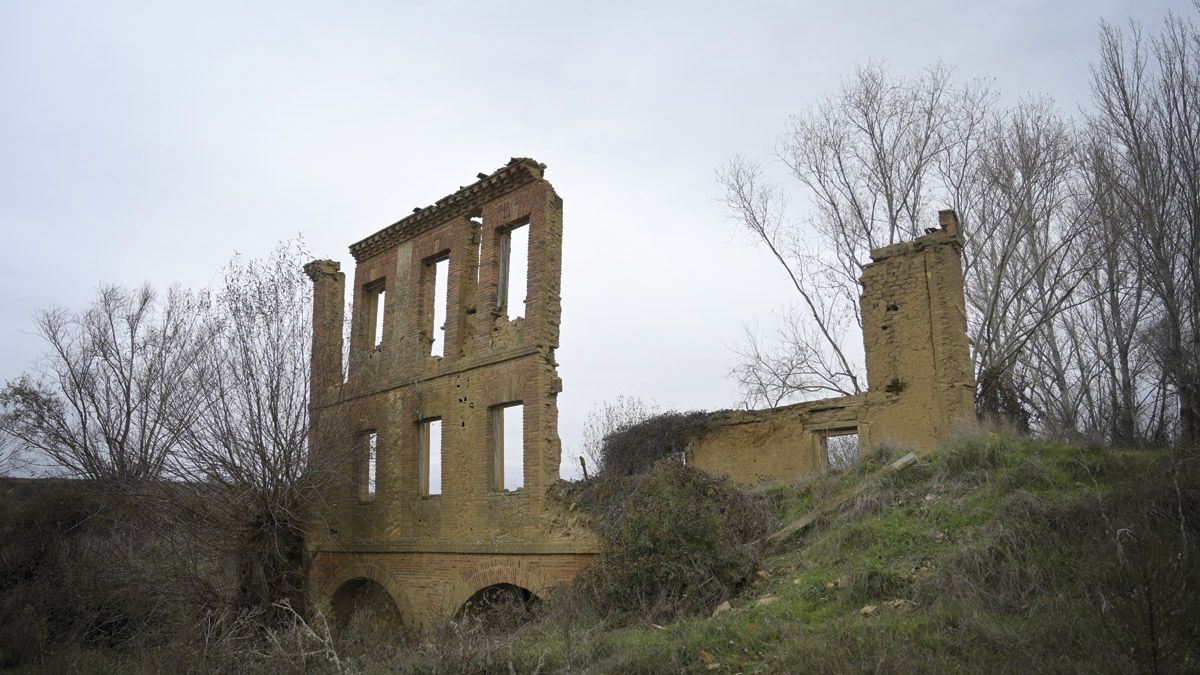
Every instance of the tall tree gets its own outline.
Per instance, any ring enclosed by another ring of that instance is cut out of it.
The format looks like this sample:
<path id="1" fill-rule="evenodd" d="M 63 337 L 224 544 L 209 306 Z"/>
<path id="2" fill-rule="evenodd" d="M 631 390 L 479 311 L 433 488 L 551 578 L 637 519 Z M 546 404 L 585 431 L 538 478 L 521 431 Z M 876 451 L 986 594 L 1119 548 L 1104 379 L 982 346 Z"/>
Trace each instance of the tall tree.
<path id="1" fill-rule="evenodd" d="M 1066 308 L 1087 300 L 1076 290 L 1092 258 L 1080 254 L 1089 222 L 1079 208 L 1080 168 L 1073 127 L 1055 111 L 1049 98 L 1023 100 L 1011 109 L 995 115 L 986 128 L 974 170 L 970 174 L 972 199 L 959 207 L 967 231 L 965 257 L 966 294 L 978 387 L 977 408 L 981 414 L 1005 418 L 1024 426 L 1028 421 L 1022 403 L 1030 386 L 1034 395 L 1042 394 L 1039 411 L 1056 430 L 1074 430 L 1077 425 L 1064 342 L 1057 319 Z M 1029 373 L 1027 386 L 1018 386 L 1021 371 Z"/>
<path id="2" fill-rule="evenodd" d="M 1175 394 L 1179 439 L 1185 443 L 1200 442 L 1200 209 L 1200 27 L 1172 13 L 1164 21 L 1160 32 L 1147 40 L 1137 23 L 1125 30 L 1105 23 L 1102 27 L 1099 59 L 1093 67 L 1092 86 L 1094 110 L 1087 120 L 1096 133 L 1109 140 L 1112 148 L 1110 186 L 1129 216 L 1130 244 L 1155 305 L 1141 336 L 1153 346 L 1160 369 Z"/>
<path id="3" fill-rule="evenodd" d="M 316 465 L 308 453 L 311 319 L 311 284 L 301 268 L 308 255 L 301 241 L 285 241 L 263 260 L 236 257 L 226 266 L 214 294 L 208 321 L 214 328 L 214 337 L 198 358 L 199 418 L 180 417 L 176 426 L 181 448 L 171 468 L 199 493 L 205 516 L 235 536 L 230 542 L 239 565 L 237 599 L 240 604 L 266 606 L 283 599 L 300 608 L 304 569 L 304 513 L 309 501 L 315 497 L 326 467 Z"/>
<path id="4" fill-rule="evenodd" d="M 783 189 L 764 180 L 760 165 L 735 156 L 717 173 L 731 214 L 768 250 L 784 271 L 799 300 L 773 336 L 765 338 L 750 330 L 733 373 L 749 405 L 772 405 L 817 394 L 854 394 L 863 390 L 862 367 L 846 343 L 847 334 L 861 329 L 858 280 L 872 249 L 921 235 L 937 209 L 951 206 L 959 212 L 967 240 L 965 259 L 970 328 L 983 412 L 1020 417 L 1023 393 L 1014 381 L 1027 345 L 1036 338 L 1054 337 L 1054 318 L 1072 303 L 1083 259 L 1072 251 L 1083 227 L 1068 206 L 1076 169 L 1070 125 L 1055 114 L 1049 100 L 1029 99 L 1006 111 L 996 110 L 994 93 L 985 81 L 956 86 L 947 67 L 932 66 L 915 78 L 895 77 L 878 65 L 860 66 L 839 90 L 805 114 L 794 117 L 778 143 L 778 157 L 801 186 L 806 210 L 801 220 L 789 219 L 783 208 Z"/>

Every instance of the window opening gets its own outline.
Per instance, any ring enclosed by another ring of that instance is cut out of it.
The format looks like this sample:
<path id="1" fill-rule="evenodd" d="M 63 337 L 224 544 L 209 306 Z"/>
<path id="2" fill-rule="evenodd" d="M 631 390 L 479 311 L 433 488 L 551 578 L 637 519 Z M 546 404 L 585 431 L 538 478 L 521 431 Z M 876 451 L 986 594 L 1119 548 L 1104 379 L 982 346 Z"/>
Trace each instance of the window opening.
<path id="1" fill-rule="evenodd" d="M 419 428 L 420 468 L 420 489 L 422 495 L 440 495 L 442 491 L 442 452 L 443 448 L 442 433 L 442 422 L 439 418 L 422 421 Z"/>
<path id="2" fill-rule="evenodd" d="M 470 220 L 475 229 L 475 234 L 477 241 L 476 249 L 475 253 L 476 257 L 475 261 L 476 283 L 478 285 L 480 278 L 481 265 L 483 248 L 482 219 L 480 216 L 471 216 Z"/>
<path id="3" fill-rule="evenodd" d="M 362 442 L 364 461 L 361 494 L 362 501 L 368 501 L 374 498 L 377 490 L 378 440 L 377 431 L 368 431 L 363 434 Z"/>
<path id="4" fill-rule="evenodd" d="M 493 408 L 492 418 L 494 453 L 494 484 L 497 490 L 511 491 L 523 488 L 524 484 L 523 462 L 524 457 L 523 406 L 520 402 Z"/>
<path id="5" fill-rule="evenodd" d="M 831 470 L 838 471 L 845 469 L 859 460 L 860 456 L 859 436 L 856 429 L 849 429 L 845 430 L 832 430 L 822 435 L 822 443 L 828 466 Z"/>
<path id="6" fill-rule="evenodd" d="M 429 265 L 430 272 L 433 276 L 432 280 L 434 287 L 432 314 L 432 333 L 431 356 L 444 356 L 445 348 L 445 336 L 447 319 L 449 258 L 444 258 Z"/>
<path id="7" fill-rule="evenodd" d="M 382 346 L 384 333 L 384 318 L 386 303 L 386 289 L 380 289 L 375 298 L 376 309 L 375 314 L 376 321 L 374 330 L 375 342 L 375 347 Z"/>
<path id="8" fill-rule="evenodd" d="M 529 228 L 527 223 L 501 231 L 499 245 L 500 266 L 499 271 L 497 304 L 499 309 L 506 312 L 510 320 L 526 316 L 526 307 L 528 264 Z"/>
<path id="9" fill-rule="evenodd" d="M 384 333 L 385 295 L 386 284 L 383 278 L 364 285 L 364 302 L 366 311 L 368 331 L 370 331 L 368 344 L 375 348 L 382 345 Z"/>
<path id="10" fill-rule="evenodd" d="M 346 284 L 343 289 L 342 328 L 342 383 L 348 382 L 350 366 L 350 347 L 353 333 L 354 289 L 353 284 Z"/>

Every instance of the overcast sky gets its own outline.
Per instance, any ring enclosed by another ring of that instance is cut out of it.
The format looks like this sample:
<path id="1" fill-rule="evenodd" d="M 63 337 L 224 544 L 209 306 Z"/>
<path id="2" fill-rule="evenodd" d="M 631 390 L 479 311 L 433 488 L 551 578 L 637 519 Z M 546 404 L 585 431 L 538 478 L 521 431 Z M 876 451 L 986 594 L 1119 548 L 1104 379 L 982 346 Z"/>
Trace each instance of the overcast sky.
<path id="1" fill-rule="evenodd" d="M 315 256 L 338 259 L 352 271 L 348 245 L 522 155 L 548 164 L 547 176 L 565 201 L 560 420 L 565 475 L 572 475 L 585 414 L 601 401 L 626 393 L 675 409 L 732 407 L 738 400 L 727 374 L 744 322 L 771 325 L 773 313 L 792 301 L 786 276 L 729 221 L 719 203 L 713 170 L 731 153 L 766 157 L 789 115 L 806 109 L 864 60 L 884 60 L 894 73 L 907 75 L 940 58 L 962 78 L 991 77 L 1009 102 L 1027 93 L 1048 92 L 1067 113 L 1085 103 L 1099 20 L 1158 22 L 1168 9 L 1190 13 L 1190 3 L 1154 0 L 1083 2 L 856 1 L 830 2 L 381 2 L 377 3 L 73 2 L 0 0 L 0 249 L 4 254 L 0 301 L 0 381 L 14 378 L 43 350 L 29 319 L 39 307 L 86 305 L 100 282 L 206 285 L 234 252 L 263 256 L 280 240 L 302 234 Z"/>

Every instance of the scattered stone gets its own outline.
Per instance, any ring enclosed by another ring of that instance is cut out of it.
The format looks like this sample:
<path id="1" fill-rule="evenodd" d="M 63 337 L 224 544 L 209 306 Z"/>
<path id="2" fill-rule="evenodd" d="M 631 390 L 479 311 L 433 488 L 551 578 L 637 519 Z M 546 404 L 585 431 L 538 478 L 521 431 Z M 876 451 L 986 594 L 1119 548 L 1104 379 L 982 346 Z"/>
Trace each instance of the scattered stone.
<path id="1" fill-rule="evenodd" d="M 764 606 L 772 604 L 778 601 L 780 599 L 774 595 L 768 595 L 760 598 L 756 601 L 755 606 Z"/>
<path id="2" fill-rule="evenodd" d="M 729 601 L 724 601 L 718 605 L 713 612 L 712 616 L 717 616 L 724 613 L 729 612 L 733 609 Z"/>
<path id="3" fill-rule="evenodd" d="M 867 616 L 873 615 L 878 611 L 879 607 L 876 605 L 865 605 L 860 611 L 860 615 Z"/>

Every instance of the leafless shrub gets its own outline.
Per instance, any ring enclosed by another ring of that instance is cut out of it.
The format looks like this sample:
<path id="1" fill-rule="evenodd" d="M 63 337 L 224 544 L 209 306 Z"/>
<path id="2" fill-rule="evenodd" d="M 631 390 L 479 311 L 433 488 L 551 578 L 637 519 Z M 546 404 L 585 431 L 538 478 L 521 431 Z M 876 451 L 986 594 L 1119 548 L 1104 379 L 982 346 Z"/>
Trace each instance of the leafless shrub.
<path id="1" fill-rule="evenodd" d="M 229 554 L 239 562 L 234 598 L 240 607 L 260 607 L 279 612 L 283 602 L 294 608 L 303 607 L 305 512 L 318 497 L 331 468 L 343 456 L 333 452 L 318 459 L 309 454 L 309 416 L 311 313 L 311 283 L 301 269 L 308 256 L 301 241 L 282 242 L 266 259 L 235 257 L 225 268 L 206 319 L 213 328 L 213 337 L 197 358 L 198 414 L 175 417 L 172 428 L 179 440 L 179 452 L 172 457 L 171 470 L 192 493 L 187 502 L 201 509 L 200 517 L 229 533 Z"/>
<path id="2" fill-rule="evenodd" d="M 201 556 L 188 561 L 197 566 L 188 568 L 184 559 L 190 552 L 176 547 L 174 523 L 179 522 L 165 512 L 165 501 L 153 508 L 126 489 L 110 490 L 103 484 L 87 481 L 9 479 L 0 498 L 0 635 L 0 665 L 15 665 L 45 658 L 57 652 L 83 648 L 150 648 L 175 639 L 192 624 L 194 610 L 212 597 L 204 593 L 205 578 Z"/>

